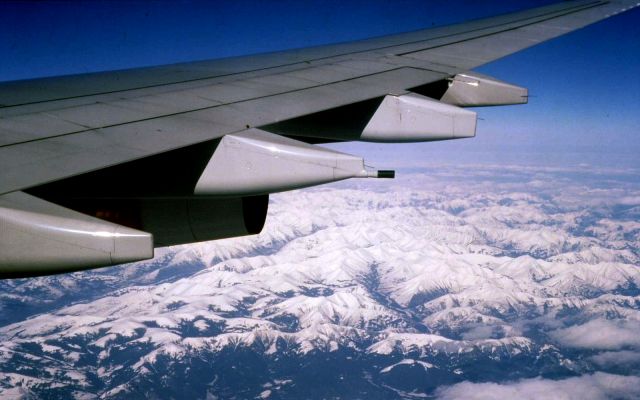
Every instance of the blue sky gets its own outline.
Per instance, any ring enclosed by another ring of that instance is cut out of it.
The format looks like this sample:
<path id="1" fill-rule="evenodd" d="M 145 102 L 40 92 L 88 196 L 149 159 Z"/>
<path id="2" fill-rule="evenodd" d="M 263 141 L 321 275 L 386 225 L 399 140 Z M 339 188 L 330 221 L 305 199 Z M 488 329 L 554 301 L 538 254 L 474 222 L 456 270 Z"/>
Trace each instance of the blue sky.
<path id="1" fill-rule="evenodd" d="M 351 1 L 283 1 L 191 2 L 4 2 L 0 3 L 0 81 L 134 67 L 246 54 L 351 40 L 451 23 L 551 3 L 547 1 Z M 640 146 L 640 86 L 638 79 L 640 67 L 640 9 L 630 12 L 482 67 L 479 71 L 529 88 L 532 96 L 529 105 L 480 109 L 479 136 L 471 140 L 403 146 L 360 144 L 341 145 L 345 150 L 365 155 L 372 162 L 387 168 L 396 160 L 471 162 L 581 163 L 637 165 Z"/>

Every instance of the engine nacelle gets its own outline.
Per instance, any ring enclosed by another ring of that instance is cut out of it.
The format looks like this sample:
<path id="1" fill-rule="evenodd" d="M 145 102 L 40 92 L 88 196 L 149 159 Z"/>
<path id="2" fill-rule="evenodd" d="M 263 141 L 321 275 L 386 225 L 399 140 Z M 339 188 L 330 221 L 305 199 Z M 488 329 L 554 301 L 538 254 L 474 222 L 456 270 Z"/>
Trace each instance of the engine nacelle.
<path id="1" fill-rule="evenodd" d="M 262 127 L 268 131 L 284 135 L 304 137 L 308 140 L 315 138 L 328 141 L 352 141 L 384 142 L 393 143 L 433 141 L 475 137 L 477 117 L 475 112 L 454 106 L 425 95 L 414 93 L 407 93 L 399 95 L 390 95 L 324 111 Z"/>
<path id="2" fill-rule="evenodd" d="M 194 192 L 196 195 L 226 197 L 265 194 L 307 187 L 356 177 L 369 178 L 392 177 L 391 171 L 376 171 L 365 168 L 364 160 L 360 157 L 309 144 L 256 129 L 250 129 L 239 133 L 227 135 L 222 138 L 196 184 Z"/>
<path id="3" fill-rule="evenodd" d="M 256 234 L 260 233 L 265 223 L 268 206 L 268 195 L 218 199 L 202 197 L 174 198 L 115 198 L 95 199 L 87 198 L 58 200 L 65 206 L 92 216 L 121 225 L 151 233 L 155 247 L 160 247 Z"/>
<path id="4" fill-rule="evenodd" d="M 238 198 L 212 199 L 208 198 L 146 199 L 93 199 L 89 198 L 59 199 L 57 204 L 20 192 L 0 196 L 0 278 L 13 278 L 75 271 L 153 258 L 153 247 L 157 247 L 255 234 L 261 231 L 265 222 L 268 206 L 268 195 Z"/>
<path id="5" fill-rule="evenodd" d="M 431 83 L 418 87 L 410 89 L 411 91 L 440 101 L 454 106 L 465 107 L 496 106 L 524 104 L 528 102 L 528 89 L 515 85 L 475 72 L 464 72 L 456 75 L 448 79 Z"/>
<path id="6" fill-rule="evenodd" d="M 156 246 L 163 246 L 204 241 L 257 234 L 261 232 L 265 223 L 269 199 L 268 195 L 248 197 L 219 199 L 195 198 L 176 200 L 154 200 L 143 203 L 142 214 L 142 221 L 143 229 L 153 233 Z"/>
<path id="7" fill-rule="evenodd" d="M 22 192 L 16 192 L 0 196 L 0 278 L 11 278 L 42 275 L 80 270 L 140 260 L 153 257 L 153 239 L 151 234 L 86 215 L 46 201 Z"/>
<path id="8" fill-rule="evenodd" d="M 467 110 L 416 94 L 407 94 L 398 96 L 389 95 L 385 97 L 361 133 L 359 140 L 375 142 L 414 142 L 431 141 L 473 137 L 476 131 L 477 116 L 475 112 Z"/>

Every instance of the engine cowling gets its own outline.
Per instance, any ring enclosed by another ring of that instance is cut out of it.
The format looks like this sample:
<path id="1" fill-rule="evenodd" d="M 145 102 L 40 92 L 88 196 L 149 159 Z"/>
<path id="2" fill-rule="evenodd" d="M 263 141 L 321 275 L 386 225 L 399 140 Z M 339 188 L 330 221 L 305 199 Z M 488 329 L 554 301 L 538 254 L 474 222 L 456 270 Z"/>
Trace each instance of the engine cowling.
<path id="1" fill-rule="evenodd" d="M 261 231 L 266 218 L 268 203 L 268 195 L 250 197 L 217 199 L 199 198 L 165 199 L 62 199 L 63 206 L 20 192 L 0 196 L 0 278 L 12 278 L 43 275 L 81 270 L 141 260 L 153 257 L 153 247 L 157 247 L 255 234 Z"/>
<path id="2" fill-rule="evenodd" d="M 85 214 L 90 215 L 125 226 L 153 233 L 154 245 L 158 247 L 250 235 L 260 233 L 265 223 L 268 207 L 268 195 L 247 197 L 221 198 L 191 197 L 187 198 L 107 199 L 75 199 L 67 201 L 65 205 Z"/>
<path id="3" fill-rule="evenodd" d="M 153 239 L 151 234 L 80 213 L 22 192 L 14 192 L 0 197 L 0 278 L 15 278 L 81 270 L 150 258 L 153 256 Z"/>

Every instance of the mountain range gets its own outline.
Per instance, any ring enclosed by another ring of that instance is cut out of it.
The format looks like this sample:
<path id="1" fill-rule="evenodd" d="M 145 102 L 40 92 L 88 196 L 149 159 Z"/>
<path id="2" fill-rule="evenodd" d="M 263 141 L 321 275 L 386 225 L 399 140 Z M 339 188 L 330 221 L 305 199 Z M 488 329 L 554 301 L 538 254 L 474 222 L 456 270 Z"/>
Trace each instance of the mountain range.
<path id="1" fill-rule="evenodd" d="M 351 182 L 272 196 L 265 231 L 256 236 L 161 249 L 153 260 L 94 271 L 0 282 L 0 395 L 4 398 L 201 398 L 205 399 L 398 398 L 464 398 L 533 393 L 544 399 L 566 392 L 570 398 L 635 398 L 640 396 L 640 230 L 640 183 L 637 171 L 476 166 L 463 174 L 454 166 L 411 171 L 394 183 Z"/>

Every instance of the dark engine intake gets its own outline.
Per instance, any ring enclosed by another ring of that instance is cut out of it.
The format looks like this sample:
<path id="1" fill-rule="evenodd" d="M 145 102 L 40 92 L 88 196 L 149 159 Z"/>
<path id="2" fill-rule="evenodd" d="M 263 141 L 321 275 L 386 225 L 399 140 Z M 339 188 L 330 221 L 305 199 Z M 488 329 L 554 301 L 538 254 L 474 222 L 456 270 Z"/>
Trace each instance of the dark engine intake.
<path id="1" fill-rule="evenodd" d="M 260 233 L 264 225 L 268 208 L 268 195 L 247 197 L 214 199 L 210 198 L 147 199 L 77 199 L 57 200 L 58 204 L 86 214 L 124 226 L 152 233 L 155 247 L 167 246 L 256 234 Z"/>

